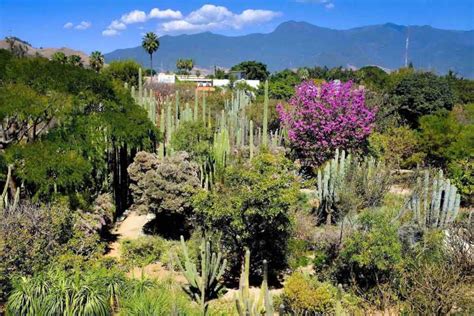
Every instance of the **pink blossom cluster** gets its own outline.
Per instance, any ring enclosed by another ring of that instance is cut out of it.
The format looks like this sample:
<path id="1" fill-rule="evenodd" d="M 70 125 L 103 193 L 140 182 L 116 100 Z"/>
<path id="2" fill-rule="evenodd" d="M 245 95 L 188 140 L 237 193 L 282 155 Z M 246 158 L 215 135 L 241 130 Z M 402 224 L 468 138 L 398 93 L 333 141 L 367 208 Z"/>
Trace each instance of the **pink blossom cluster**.
<path id="1" fill-rule="evenodd" d="M 306 81 L 296 87 L 296 92 L 289 102 L 289 108 L 285 109 L 280 103 L 277 107 L 280 119 L 288 131 L 288 137 L 292 147 L 305 165 L 319 165 L 334 154 L 335 149 L 350 149 L 359 146 L 372 131 L 374 124 L 376 110 L 368 108 L 365 104 L 365 93 L 363 88 L 355 88 L 351 81 L 344 83 L 337 81 L 328 82 L 318 86 L 312 81 Z"/>

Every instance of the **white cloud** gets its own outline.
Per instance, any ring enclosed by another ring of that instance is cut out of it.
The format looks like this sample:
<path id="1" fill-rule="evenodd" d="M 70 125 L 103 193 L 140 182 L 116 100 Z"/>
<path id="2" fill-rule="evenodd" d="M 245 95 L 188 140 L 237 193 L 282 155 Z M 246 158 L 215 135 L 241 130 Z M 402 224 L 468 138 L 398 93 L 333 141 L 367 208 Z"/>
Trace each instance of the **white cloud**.
<path id="1" fill-rule="evenodd" d="M 332 3 L 327 3 L 325 6 L 326 9 L 331 9 L 335 7 L 336 6 Z"/>
<path id="2" fill-rule="evenodd" d="M 126 24 L 118 20 L 115 20 L 106 28 L 116 30 L 125 30 L 127 26 L 126 25 Z"/>
<path id="3" fill-rule="evenodd" d="M 170 9 L 162 10 L 161 10 L 157 8 L 153 8 L 150 12 L 148 16 L 148 19 L 156 18 L 157 19 L 182 19 L 182 13 L 179 11 L 175 11 Z"/>
<path id="4" fill-rule="evenodd" d="M 112 21 L 106 29 L 101 33 L 105 36 L 112 36 L 120 34 L 120 32 L 126 29 L 128 24 L 143 23 L 152 19 L 169 20 L 158 25 L 158 32 L 163 33 L 192 33 L 222 29 L 240 29 L 253 24 L 258 24 L 267 22 L 281 15 L 282 13 L 268 10 L 261 10 L 251 9 L 245 10 L 240 13 L 235 13 L 223 6 L 218 6 L 210 4 L 206 4 L 184 16 L 179 10 L 152 8 L 148 15 L 143 11 L 137 9 L 125 14 L 118 20 Z"/>
<path id="5" fill-rule="evenodd" d="M 121 16 L 121 21 L 126 24 L 130 24 L 144 22 L 147 20 L 147 16 L 145 12 L 143 11 L 138 10 L 134 10 L 130 12 Z"/>
<path id="6" fill-rule="evenodd" d="M 71 22 L 66 22 L 68 23 L 64 24 L 63 28 L 67 29 L 71 29 L 72 28 L 74 24 Z"/>
<path id="7" fill-rule="evenodd" d="M 113 29 L 107 29 L 103 31 L 102 30 L 102 35 L 105 36 L 115 36 L 119 34 L 119 32 L 117 30 Z"/>
<path id="8" fill-rule="evenodd" d="M 334 8 L 335 6 L 332 0 L 295 0 L 296 2 L 303 3 L 314 3 L 324 5 L 325 8 L 329 10 Z"/>
<path id="9" fill-rule="evenodd" d="M 182 19 L 172 21 L 163 23 L 158 30 L 164 33 L 181 33 L 186 32 L 191 33 L 221 29 L 240 29 L 249 25 L 267 22 L 281 15 L 282 13 L 268 10 L 259 10 L 249 9 L 244 11 L 239 14 L 231 11 L 226 7 L 207 4 L 192 12 Z"/>
<path id="10" fill-rule="evenodd" d="M 91 27 L 92 26 L 91 22 L 85 21 L 80 22 L 78 25 L 77 24 L 74 28 L 78 30 L 85 30 Z"/>
<path id="11" fill-rule="evenodd" d="M 217 6 L 210 4 L 206 4 L 197 10 L 193 11 L 186 17 L 186 21 L 190 23 L 197 24 L 204 24 L 212 22 L 220 22 L 226 19 L 232 18 L 234 14 L 229 10 L 225 7 L 221 6 Z"/>

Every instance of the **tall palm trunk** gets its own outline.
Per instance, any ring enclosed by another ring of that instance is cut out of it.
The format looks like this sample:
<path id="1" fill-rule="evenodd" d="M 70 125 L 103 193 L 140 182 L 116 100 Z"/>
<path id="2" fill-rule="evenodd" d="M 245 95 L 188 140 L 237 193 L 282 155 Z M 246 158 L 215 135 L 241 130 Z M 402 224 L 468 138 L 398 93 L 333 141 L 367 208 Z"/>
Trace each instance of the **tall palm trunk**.
<path id="1" fill-rule="evenodd" d="M 152 60 L 152 52 L 150 55 L 150 71 L 151 77 L 153 77 L 153 73 Z"/>

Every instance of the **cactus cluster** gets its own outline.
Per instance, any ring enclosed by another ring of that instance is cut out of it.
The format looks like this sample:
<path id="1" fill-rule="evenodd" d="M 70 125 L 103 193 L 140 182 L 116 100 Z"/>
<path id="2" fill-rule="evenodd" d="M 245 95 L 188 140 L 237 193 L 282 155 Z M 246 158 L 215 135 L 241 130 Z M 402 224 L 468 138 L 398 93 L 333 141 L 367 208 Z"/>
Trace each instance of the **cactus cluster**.
<path id="1" fill-rule="evenodd" d="M 233 92 L 230 100 L 225 101 L 223 110 L 211 121 L 211 111 L 206 101 L 206 92 L 199 94 L 198 90 L 195 90 L 194 107 L 190 107 L 186 102 L 184 109 L 180 102 L 179 91 L 176 92 L 174 103 L 167 98 L 162 104 L 158 104 L 151 90 L 143 87 L 142 78 L 142 70 L 139 68 L 139 83 L 137 92 L 134 86 L 130 87 L 131 93 L 136 102 L 146 110 L 151 121 L 158 126 L 164 140 L 158 146 L 157 152 L 160 157 L 173 155 L 173 149 L 170 145 L 172 135 L 182 122 L 201 120 L 210 127 L 215 123 L 216 128 L 211 150 L 212 155 L 201 167 L 202 174 L 201 179 L 202 187 L 209 189 L 216 178 L 215 173 L 221 174 L 231 160 L 234 153 L 248 152 L 248 156 L 251 160 L 260 148 L 276 147 L 281 146 L 284 138 L 282 130 L 268 131 L 268 81 L 264 86 L 264 99 L 262 128 L 255 128 L 255 123 L 246 116 L 246 110 L 251 102 L 251 98 L 245 91 L 239 90 Z M 159 108 L 159 115 L 156 114 Z"/>
<path id="2" fill-rule="evenodd" d="M 460 207 L 460 196 L 455 186 L 451 184 L 449 179 L 445 179 L 442 170 L 431 180 L 429 171 L 425 169 L 422 180 L 419 176 L 417 182 L 417 186 L 414 192 L 407 202 L 407 207 L 413 214 L 413 221 L 420 227 L 424 229 L 435 228 L 445 228 L 452 224 L 456 218 Z"/>
<path id="3" fill-rule="evenodd" d="M 244 262 L 239 283 L 239 290 L 235 298 L 236 305 L 239 316 L 251 316 L 264 315 L 269 316 L 274 314 L 273 308 L 272 297 L 268 285 L 268 265 L 266 260 L 263 261 L 263 279 L 258 297 L 256 299 L 250 292 L 249 278 L 250 262 L 250 251 L 246 250 Z"/>
<path id="4" fill-rule="evenodd" d="M 130 86 L 130 92 L 136 103 L 146 110 L 149 118 L 156 126 L 156 117 L 157 117 L 156 113 L 157 105 L 158 105 L 156 100 L 151 89 L 147 89 L 143 87 L 142 76 L 142 71 L 139 67 L 139 84 L 137 92 L 134 86 Z M 128 88 L 128 84 L 125 82 L 125 88 Z"/>
<path id="5" fill-rule="evenodd" d="M 329 225 L 333 220 L 334 214 L 336 210 L 335 208 L 338 201 L 338 197 L 340 189 L 351 161 L 351 155 L 347 153 L 343 150 L 340 154 L 339 150 L 336 150 L 334 158 L 327 163 L 324 167 L 319 169 L 317 175 L 317 184 L 316 195 L 319 202 L 319 207 L 318 209 L 319 213 L 326 214 L 326 221 Z"/>
<path id="6" fill-rule="evenodd" d="M 183 236 L 181 236 L 181 246 L 184 259 L 183 262 L 176 256 L 179 268 L 185 277 L 188 283 L 184 288 L 185 292 L 195 301 L 199 304 L 203 316 L 207 313 L 208 304 L 209 300 L 216 297 L 223 287 L 223 285 L 220 281 L 226 266 L 226 259 L 222 259 L 222 253 L 211 253 L 210 242 L 203 239 L 200 248 L 200 268 L 190 259 L 187 247 Z"/>

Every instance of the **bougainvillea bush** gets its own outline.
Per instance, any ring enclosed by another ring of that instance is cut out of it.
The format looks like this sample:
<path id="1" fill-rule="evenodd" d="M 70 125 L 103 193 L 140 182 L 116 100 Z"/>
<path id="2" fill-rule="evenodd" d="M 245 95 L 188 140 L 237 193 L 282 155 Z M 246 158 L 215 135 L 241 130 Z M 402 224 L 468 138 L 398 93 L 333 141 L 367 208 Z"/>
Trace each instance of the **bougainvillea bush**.
<path id="1" fill-rule="evenodd" d="M 288 109 L 280 104 L 277 109 L 280 119 L 288 131 L 288 138 L 291 146 L 296 155 L 305 166 L 317 166 L 333 155 L 336 148 L 345 149 L 350 149 L 358 147 L 372 131 L 374 124 L 376 109 L 370 109 L 366 106 L 364 89 L 355 87 L 351 81 L 344 83 L 334 81 L 317 85 L 311 81 L 306 81 L 296 87 L 296 94 L 290 99 Z"/>

